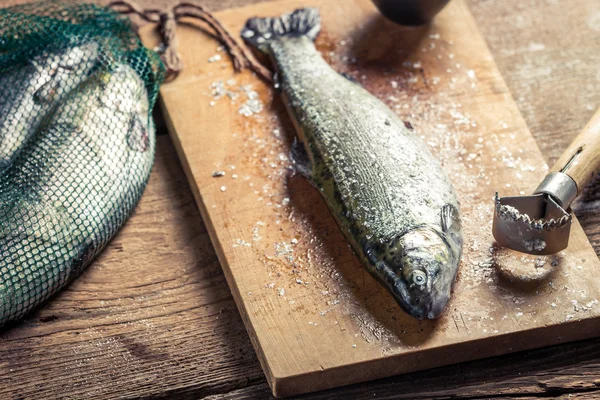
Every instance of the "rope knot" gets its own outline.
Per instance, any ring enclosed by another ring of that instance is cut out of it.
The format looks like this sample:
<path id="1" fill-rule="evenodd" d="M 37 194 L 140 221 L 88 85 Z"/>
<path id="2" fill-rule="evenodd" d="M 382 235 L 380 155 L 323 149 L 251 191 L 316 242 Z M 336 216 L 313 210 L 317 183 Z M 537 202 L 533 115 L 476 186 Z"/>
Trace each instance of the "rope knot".
<path id="1" fill-rule="evenodd" d="M 178 44 L 176 34 L 177 21 L 184 17 L 194 18 L 204 22 L 213 29 L 217 38 L 226 48 L 231 58 L 236 71 L 240 71 L 245 68 L 249 68 L 266 81 L 273 83 L 271 72 L 257 61 L 249 50 L 235 40 L 229 32 L 210 12 L 199 5 L 187 2 L 182 2 L 165 11 L 154 9 L 143 9 L 130 0 L 115 0 L 108 5 L 123 14 L 133 14 L 137 15 L 147 22 L 158 23 L 158 27 L 162 41 L 162 50 L 161 58 L 167 70 L 166 82 L 175 79 L 183 68 L 183 63 L 177 49 Z"/>
<path id="2" fill-rule="evenodd" d="M 175 79 L 183 68 L 183 63 L 177 49 L 178 45 L 176 33 L 176 23 L 177 19 L 173 9 L 161 12 L 159 16 L 159 30 L 163 41 L 164 51 L 162 55 L 163 61 L 167 70 L 166 79 L 168 81 Z"/>

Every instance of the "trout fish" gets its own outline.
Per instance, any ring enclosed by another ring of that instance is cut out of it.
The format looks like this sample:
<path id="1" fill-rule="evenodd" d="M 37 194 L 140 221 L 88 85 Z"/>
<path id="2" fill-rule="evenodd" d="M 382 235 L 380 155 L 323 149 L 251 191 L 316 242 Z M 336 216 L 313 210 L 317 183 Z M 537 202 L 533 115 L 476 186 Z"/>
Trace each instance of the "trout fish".
<path id="1" fill-rule="evenodd" d="M 0 180 L 0 326 L 19 318 L 62 288 L 95 258 L 124 223 L 140 198 L 149 176 L 154 157 L 155 142 L 154 127 L 149 112 L 149 101 L 144 82 L 131 67 L 117 63 L 114 69 L 98 71 L 67 96 L 53 115 L 31 139 Z"/>
<path id="2" fill-rule="evenodd" d="M 7 169 L 26 143 L 34 134 L 43 121 L 59 103 L 64 98 L 84 80 L 88 77 L 92 69 L 96 64 L 99 56 L 98 43 L 90 42 L 77 46 L 73 46 L 58 50 L 45 52 L 20 65 L 13 66 L 10 70 L 0 71 L 0 174 Z"/>
<path id="3" fill-rule="evenodd" d="M 320 30 L 320 17 L 317 9 L 306 8 L 275 18 L 253 18 L 247 21 L 241 35 L 250 45 L 268 55 L 276 69 L 276 85 L 293 120 L 299 141 L 291 151 L 298 170 L 318 188 L 341 229 L 365 268 L 385 286 L 404 310 L 416 319 L 433 319 L 440 316 L 449 300 L 461 257 L 463 240 L 457 197 L 451 183 L 440 164 L 421 140 L 383 103 L 363 88 L 336 72 L 324 61 L 313 42 Z"/>

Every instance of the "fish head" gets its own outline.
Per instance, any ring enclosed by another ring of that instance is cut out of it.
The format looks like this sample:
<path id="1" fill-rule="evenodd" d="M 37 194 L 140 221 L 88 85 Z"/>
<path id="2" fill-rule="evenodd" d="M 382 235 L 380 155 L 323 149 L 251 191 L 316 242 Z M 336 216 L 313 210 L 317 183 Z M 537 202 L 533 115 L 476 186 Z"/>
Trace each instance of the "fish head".
<path id="1" fill-rule="evenodd" d="M 386 279 L 388 285 L 397 301 L 404 310 L 412 316 L 418 319 L 434 319 L 440 316 L 449 301 L 460 258 L 453 245 L 446 240 L 443 233 L 429 227 L 422 227 L 408 232 L 395 241 L 395 245 L 388 249 L 388 255 L 384 262 L 383 269 L 387 269 L 391 279 Z"/>
<path id="2" fill-rule="evenodd" d="M 124 64 L 118 64 L 115 69 L 103 77 L 102 92 L 100 98 L 101 103 L 107 110 L 111 112 L 114 119 L 118 121 L 122 121 L 123 125 L 129 127 L 122 132 L 126 135 L 125 140 L 128 149 L 137 152 L 145 152 L 149 147 L 149 126 L 151 123 L 151 118 L 149 108 L 149 101 L 144 82 L 133 69 Z"/>

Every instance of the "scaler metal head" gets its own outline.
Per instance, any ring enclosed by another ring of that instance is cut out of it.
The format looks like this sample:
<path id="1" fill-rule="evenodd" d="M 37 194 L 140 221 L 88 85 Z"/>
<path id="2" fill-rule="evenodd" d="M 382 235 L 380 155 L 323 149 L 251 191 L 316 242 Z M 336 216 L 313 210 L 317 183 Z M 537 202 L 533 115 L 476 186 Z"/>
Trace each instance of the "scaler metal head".
<path id="1" fill-rule="evenodd" d="M 577 194 L 577 187 L 574 181 L 566 174 L 559 172 L 553 172 L 547 176 L 531 196 L 516 196 L 499 198 L 497 193 L 495 199 L 495 208 L 493 222 L 493 234 L 499 245 L 525 253 L 537 255 L 547 255 L 559 252 L 568 246 L 572 215 L 566 210 Z"/>

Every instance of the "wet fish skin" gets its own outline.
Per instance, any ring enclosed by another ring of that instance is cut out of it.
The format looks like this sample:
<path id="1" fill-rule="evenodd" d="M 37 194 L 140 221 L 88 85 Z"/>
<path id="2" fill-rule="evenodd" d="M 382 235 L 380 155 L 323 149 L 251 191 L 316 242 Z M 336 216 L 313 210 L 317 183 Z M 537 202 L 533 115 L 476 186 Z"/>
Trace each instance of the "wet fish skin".
<path id="1" fill-rule="evenodd" d="M 15 66 L 0 75 L 0 147 L 0 173 L 7 169 L 25 144 L 34 134 L 43 121 L 62 99 L 87 78 L 97 61 L 99 54 L 99 45 L 95 42 L 89 42 L 80 45 L 43 53 L 28 61 L 23 64 Z"/>
<path id="2" fill-rule="evenodd" d="M 439 317 L 449 300 L 462 253 L 462 234 L 457 197 L 451 183 L 440 165 L 423 142 L 384 104 L 364 89 L 334 71 L 323 59 L 312 43 L 318 33 L 320 20 L 316 9 L 302 9 L 278 18 L 254 18 L 248 21 L 241 35 L 253 46 L 270 56 L 276 68 L 279 89 L 296 128 L 298 138 L 303 146 L 293 149 L 294 160 L 306 158 L 308 162 L 298 161 L 298 168 L 319 189 L 332 213 L 355 252 L 372 275 L 386 287 L 405 311 L 417 319 L 431 319 Z"/>
<path id="3" fill-rule="evenodd" d="M 154 126 L 148 112 L 148 98 L 144 83 L 130 67 L 121 65 L 110 73 L 102 71 L 87 80 L 61 103 L 52 119 L 34 137 L 7 171 L 0 182 L 0 326 L 19 318 L 58 291 L 77 275 L 97 256 L 126 220 L 137 202 L 149 176 L 154 156 L 155 143 Z"/>

